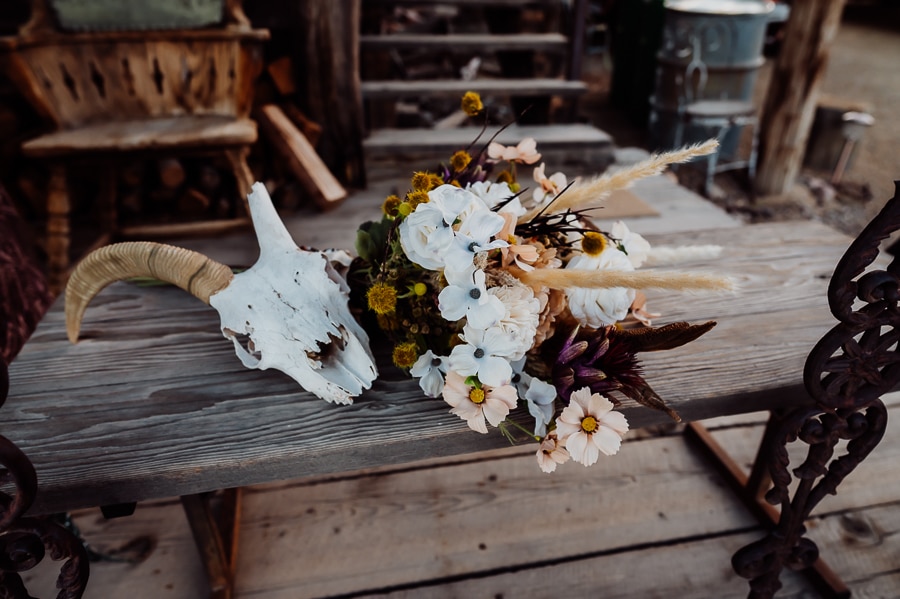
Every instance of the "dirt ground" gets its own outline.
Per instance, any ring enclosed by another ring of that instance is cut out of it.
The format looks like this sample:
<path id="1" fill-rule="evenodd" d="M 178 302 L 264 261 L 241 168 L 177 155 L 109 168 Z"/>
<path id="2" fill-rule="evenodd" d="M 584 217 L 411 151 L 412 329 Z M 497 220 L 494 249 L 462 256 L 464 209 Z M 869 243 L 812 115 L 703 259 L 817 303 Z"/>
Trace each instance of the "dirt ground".
<path id="1" fill-rule="evenodd" d="M 894 181 L 900 179 L 900 34 L 900 7 L 893 2 L 879 5 L 849 5 L 830 53 L 826 74 L 820 89 L 821 94 L 865 106 L 874 118 L 874 125 L 866 129 L 839 184 L 830 185 L 830 173 L 804 168 L 793 189 L 782 195 L 753 197 L 742 172 L 718 174 L 711 200 L 749 222 L 803 218 L 815 218 L 851 235 L 856 235 L 894 193 Z M 587 62 L 586 77 L 591 86 L 591 97 L 582 106 L 582 112 L 597 126 L 611 133 L 619 147 L 634 145 L 651 150 L 646 131 L 629 125 L 604 99 L 604 86 L 608 84 L 608 59 L 595 55 Z M 678 174 L 680 183 L 698 191 L 703 179 L 698 171 L 683 167 Z M 771 59 L 760 70 L 755 97 L 759 106 L 766 95 Z"/>

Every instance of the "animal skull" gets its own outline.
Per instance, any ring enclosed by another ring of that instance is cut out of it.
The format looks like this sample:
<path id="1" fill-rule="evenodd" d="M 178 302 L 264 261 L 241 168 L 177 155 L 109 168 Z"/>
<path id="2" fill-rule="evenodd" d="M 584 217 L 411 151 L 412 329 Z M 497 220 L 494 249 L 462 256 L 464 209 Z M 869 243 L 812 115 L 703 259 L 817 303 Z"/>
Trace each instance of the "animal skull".
<path id="1" fill-rule="evenodd" d="M 242 273 L 232 274 L 231 269 L 196 252 L 152 242 L 122 243 L 104 247 L 88 255 L 74 270 L 66 289 L 66 313 L 68 336 L 73 343 L 77 341 L 81 320 L 88 303 L 103 287 L 117 280 L 137 276 L 150 276 L 172 283 L 190 292 L 219 311 L 222 333 L 233 342 L 237 355 L 247 368 L 274 368 L 285 372 L 307 390 L 330 402 L 349 403 L 371 385 L 377 374 L 367 335 L 351 314 L 347 304 L 349 288 L 323 253 L 298 249 L 279 217 L 264 186 L 255 182 L 248 198 L 252 220 L 260 247 L 260 256 L 255 265 Z"/>

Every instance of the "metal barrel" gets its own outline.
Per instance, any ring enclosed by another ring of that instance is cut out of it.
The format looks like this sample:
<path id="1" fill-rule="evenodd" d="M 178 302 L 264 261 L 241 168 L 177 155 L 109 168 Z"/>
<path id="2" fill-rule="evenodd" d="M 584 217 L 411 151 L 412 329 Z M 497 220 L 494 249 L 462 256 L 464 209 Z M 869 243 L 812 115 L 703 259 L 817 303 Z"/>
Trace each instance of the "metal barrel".
<path id="1" fill-rule="evenodd" d="M 762 52 L 767 25 L 774 6 L 773 2 L 758 0 L 666 0 L 662 43 L 658 52 L 654 93 L 651 99 L 650 131 L 655 143 L 661 148 L 672 147 L 680 109 L 690 101 L 722 99 L 752 101 L 759 69 L 764 63 Z M 685 130 L 682 142 L 689 143 L 708 136 L 708 132 Z M 722 144 L 725 154 L 736 141 L 726 139 Z"/>

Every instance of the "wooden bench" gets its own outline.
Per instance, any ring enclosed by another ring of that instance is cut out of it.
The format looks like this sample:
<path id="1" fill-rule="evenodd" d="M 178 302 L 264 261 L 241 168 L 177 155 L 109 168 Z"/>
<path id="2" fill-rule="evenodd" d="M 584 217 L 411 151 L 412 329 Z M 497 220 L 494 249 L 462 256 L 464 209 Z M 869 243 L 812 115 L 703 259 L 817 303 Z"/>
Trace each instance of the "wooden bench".
<path id="1" fill-rule="evenodd" d="M 203 513 L 202 496 L 209 491 L 475 452 L 508 444 L 501 434 L 476 435 L 440 401 L 423 397 L 415 381 L 386 367 L 372 389 L 350 406 L 330 405 L 316 399 L 280 372 L 245 370 L 219 332 L 216 312 L 177 289 L 118 283 L 103 291 L 87 310 L 79 344 L 66 341 L 61 301 L 54 305 L 10 369 L 11 390 L 3 411 L 6 455 L 17 446 L 33 463 L 37 483 L 21 474 L 20 501 L 0 523 L 20 532 L 15 517 L 45 515 L 91 506 L 114 506 L 165 497 L 185 496 L 185 507 Z M 691 233 L 691 243 L 723 245 L 721 258 L 692 266 L 695 270 L 733 274 L 741 288 L 732 296 L 654 294 L 651 306 L 665 315 L 665 321 L 717 319 L 719 325 L 701 339 L 676 350 L 643 355 L 647 380 L 687 421 L 770 409 L 775 415 L 749 483 L 736 474 L 757 505 L 756 488 L 768 488 L 766 472 L 775 482 L 767 497 L 783 509 L 778 533 L 739 553 L 734 565 L 762 597 L 776 592 L 780 568 L 789 562 L 814 563 L 809 541 L 802 540 L 803 522 L 816 502 L 874 447 L 884 430 L 884 407 L 877 398 L 900 379 L 896 355 L 898 286 L 895 266 L 857 280 L 860 270 L 876 258 L 879 240 L 900 225 L 900 200 L 895 197 L 839 263 L 850 239 L 816 222 L 775 223 Z M 798 437 L 812 448 L 796 495 L 791 496 L 785 446 Z M 623 409 L 633 429 L 667 422 L 666 415 L 628 403 Z M 229 552 L 209 525 L 203 549 L 221 563 Z M 831 450 L 840 438 L 852 438 L 848 455 L 832 462 Z M 228 564 L 211 568 L 222 589 L 229 586 Z M 657 244 L 682 244 L 684 235 L 659 235 L 650 240 Z M 29 531 L 39 535 L 53 525 L 34 518 Z M 858 290 L 866 299 L 862 310 L 850 311 Z M 14 473 L 22 470 L 21 460 L 2 460 Z M 826 335 L 835 322 L 828 308 L 843 322 Z"/>
<path id="2" fill-rule="evenodd" d="M 111 234 L 118 232 L 116 209 L 117 168 L 124 157 L 211 154 L 223 158 L 235 176 L 239 197 L 246 197 L 254 180 L 245 158 L 257 137 L 256 123 L 248 117 L 251 108 L 254 80 L 262 65 L 261 42 L 268 38 L 268 31 L 252 29 L 236 0 L 226 2 L 221 25 L 213 28 L 148 31 L 88 31 L 70 32 L 59 30 L 46 0 L 32 0 L 32 18 L 15 37 L 0 38 L 0 61 L 7 76 L 48 125 L 49 131 L 22 144 L 23 155 L 43 161 L 50 168 L 46 194 L 48 277 L 52 292 L 62 291 L 70 262 L 70 217 L 72 210 L 66 171 L 76 165 L 91 164 L 100 183 L 98 220 L 106 234 L 94 246 L 105 244 Z M 183 233 L 248 225 L 246 213 L 233 219 L 191 224 L 177 231 Z M 153 231 L 142 227 L 139 236 L 153 235 Z"/>

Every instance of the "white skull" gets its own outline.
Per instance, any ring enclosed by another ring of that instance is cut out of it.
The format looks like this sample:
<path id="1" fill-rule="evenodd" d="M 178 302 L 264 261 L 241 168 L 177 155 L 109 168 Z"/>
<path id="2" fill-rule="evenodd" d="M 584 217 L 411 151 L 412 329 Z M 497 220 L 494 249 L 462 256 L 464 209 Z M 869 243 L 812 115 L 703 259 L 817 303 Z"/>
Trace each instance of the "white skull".
<path id="1" fill-rule="evenodd" d="M 366 333 L 353 317 L 348 307 L 349 288 L 322 253 L 303 250 L 296 245 L 279 217 L 264 186 L 256 182 L 248 199 L 254 227 L 260 247 L 260 257 L 253 267 L 236 275 L 229 285 L 209 298 L 210 304 L 220 313 L 222 333 L 233 341 L 236 353 L 246 367 L 263 369 L 274 368 L 287 373 L 307 390 L 330 402 L 347 403 L 371 385 L 377 374 Z"/>

